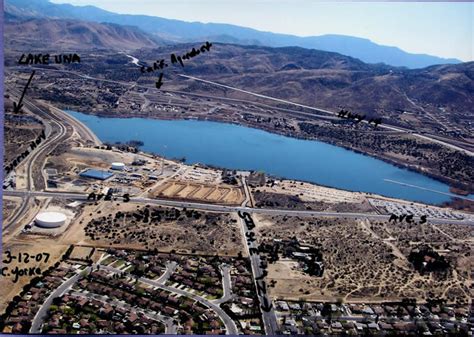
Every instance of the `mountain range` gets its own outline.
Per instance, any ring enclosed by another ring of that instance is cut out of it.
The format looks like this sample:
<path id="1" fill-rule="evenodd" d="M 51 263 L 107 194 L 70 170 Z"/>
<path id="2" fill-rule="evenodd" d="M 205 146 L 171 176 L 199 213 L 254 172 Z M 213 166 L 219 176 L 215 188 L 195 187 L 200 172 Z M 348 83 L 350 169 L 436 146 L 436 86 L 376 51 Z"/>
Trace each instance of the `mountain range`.
<path id="1" fill-rule="evenodd" d="M 9 47 L 22 49 L 22 47 L 28 48 L 28 52 L 37 49 L 54 49 L 64 51 L 70 50 L 95 49 L 116 49 L 123 50 L 136 49 L 146 47 L 154 47 L 158 45 L 156 39 L 145 33 L 135 27 L 108 23 L 98 23 L 74 20 L 31 19 L 25 20 L 17 20 L 9 15 L 6 19 L 6 23 L 4 27 L 5 35 L 5 45 Z"/>
<path id="2" fill-rule="evenodd" d="M 350 107 L 355 112 L 390 118 L 392 124 L 401 124 L 401 117 L 409 116 L 412 121 L 426 115 L 425 109 L 436 115 L 441 114 L 440 106 L 444 109 L 443 115 L 457 125 L 465 125 L 472 117 L 471 106 L 474 106 L 474 62 L 469 62 L 451 65 L 436 65 L 420 69 L 409 69 L 379 64 L 367 64 L 358 59 L 336 53 L 296 47 L 285 47 L 275 48 L 259 46 L 245 46 L 214 43 L 211 52 L 195 60 L 186 61 L 184 68 L 180 67 L 176 69 L 176 73 L 193 76 L 265 95 L 308 105 L 334 109 L 338 106 Z M 190 49 L 193 44 L 187 45 L 163 46 L 156 49 L 144 49 L 134 53 L 139 59 L 150 64 L 157 55 L 165 55 L 173 52 L 182 53 Z M 217 88 L 200 85 L 191 80 L 186 82 L 180 81 L 181 86 L 177 90 L 205 93 Z M 226 95 L 238 96 L 240 94 L 226 91 Z M 402 126 L 409 127 L 406 121 Z"/>
<path id="3" fill-rule="evenodd" d="M 78 20 L 99 23 L 117 24 L 137 27 L 141 32 L 135 30 L 133 34 L 136 38 L 149 34 L 144 40 L 143 46 L 155 46 L 155 42 L 160 43 L 175 43 L 210 40 L 208 41 L 248 45 L 255 45 L 275 47 L 296 46 L 311 49 L 335 52 L 357 58 L 366 63 L 383 63 L 394 66 L 402 66 L 410 68 L 421 68 L 437 64 L 451 64 L 460 63 L 460 60 L 450 58 L 448 59 L 429 55 L 408 53 L 396 47 L 383 46 L 362 38 L 340 35 L 328 35 L 304 37 L 260 31 L 254 29 L 227 24 L 188 22 L 145 15 L 116 14 L 93 6 L 75 6 L 68 4 L 54 4 L 46 0 L 6 0 L 5 5 L 6 18 L 12 18 L 24 20 L 31 19 L 59 19 Z M 129 45 L 129 49 L 136 47 L 140 44 L 136 42 Z M 104 28 L 104 34 L 114 26 L 108 26 L 108 29 Z M 122 48 L 121 43 L 116 48 Z"/>

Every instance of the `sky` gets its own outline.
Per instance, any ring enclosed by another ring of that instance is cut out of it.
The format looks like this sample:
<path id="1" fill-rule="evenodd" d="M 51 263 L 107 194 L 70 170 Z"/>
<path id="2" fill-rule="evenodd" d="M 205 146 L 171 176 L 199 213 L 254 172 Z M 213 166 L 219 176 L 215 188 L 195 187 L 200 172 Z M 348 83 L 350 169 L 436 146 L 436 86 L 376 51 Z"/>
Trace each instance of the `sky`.
<path id="1" fill-rule="evenodd" d="M 450 58 L 457 58 L 463 61 L 474 61 L 474 2 L 325 2 L 309 0 L 50 0 L 55 3 L 69 3 L 75 5 L 91 5 L 117 13 L 126 14 L 143 14 L 192 22 L 228 23 L 265 31 L 303 36 L 330 34 L 339 34 L 367 38 L 376 43 L 389 46 L 395 46 L 412 53 L 421 53 Z"/>

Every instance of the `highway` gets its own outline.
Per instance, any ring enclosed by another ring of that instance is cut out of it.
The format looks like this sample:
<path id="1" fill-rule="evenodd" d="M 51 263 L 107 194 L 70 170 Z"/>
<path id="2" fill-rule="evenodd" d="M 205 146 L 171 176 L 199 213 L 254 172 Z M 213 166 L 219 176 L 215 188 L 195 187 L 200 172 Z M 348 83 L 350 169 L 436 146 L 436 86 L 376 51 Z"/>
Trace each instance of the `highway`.
<path id="1" fill-rule="evenodd" d="M 140 197 L 134 198 L 130 198 L 131 203 L 145 204 L 161 206 L 165 206 L 197 209 L 207 211 L 211 211 L 227 213 L 242 211 L 256 214 L 279 215 L 309 217 L 337 217 L 341 218 L 379 220 L 379 221 L 388 220 L 391 215 L 367 213 L 343 212 L 334 212 L 303 210 L 293 210 L 273 208 L 271 209 L 245 207 L 241 206 L 232 206 L 185 201 L 181 201 L 164 199 L 153 199 Z M 28 191 L 12 190 L 4 190 L 3 194 L 9 196 L 15 196 L 19 197 L 28 196 L 51 197 L 87 201 L 87 194 L 60 192 Z M 435 224 L 457 224 L 474 225 L 474 220 L 467 219 L 461 220 L 434 218 L 428 218 L 429 222 Z M 414 219 L 419 219 L 419 217 L 414 217 Z"/>
<path id="2" fill-rule="evenodd" d="M 62 122 L 67 121 L 69 125 L 73 127 L 82 139 L 92 141 L 93 145 L 98 146 L 102 145 L 102 143 L 98 137 L 86 126 L 75 118 L 67 113 L 53 106 L 49 105 L 50 109 L 54 111 L 58 114 Z"/>
<path id="3" fill-rule="evenodd" d="M 22 203 L 8 224 L 4 225 L 3 230 L 18 222 L 25 214 L 30 201 L 32 197 L 47 197 L 87 201 L 88 195 L 79 193 L 35 191 L 34 180 L 34 169 L 37 164 L 42 168 L 44 163 L 40 161 L 41 157 L 45 156 L 54 149 L 56 145 L 67 139 L 67 125 L 71 126 L 80 136 L 89 139 L 96 145 L 101 145 L 100 141 L 88 128 L 71 116 L 58 109 L 51 107 L 51 112 L 44 111 L 28 99 L 24 99 L 24 104 L 26 108 L 36 115 L 45 116 L 50 120 L 46 130 L 58 130 L 57 133 L 48 132 L 46 139 L 26 157 L 22 164 L 26 164 L 27 174 L 27 186 L 26 191 L 18 190 L 3 190 L 4 195 L 22 197 Z M 348 212 L 325 212 L 308 210 L 268 209 L 249 207 L 251 200 L 245 178 L 242 178 L 245 194 L 245 201 L 239 206 L 233 206 L 164 199 L 153 199 L 142 197 L 134 197 L 130 199 L 130 203 L 195 209 L 227 213 L 246 212 L 253 214 L 311 217 L 334 217 L 355 219 L 388 220 L 390 215 Z M 209 308 L 215 311 L 225 325 L 227 334 L 235 334 L 239 332 L 235 323 L 218 305 L 229 300 L 232 296 L 229 271 L 227 267 L 222 267 L 224 293 L 222 298 L 210 301 L 202 297 L 177 288 L 165 285 L 167 279 L 177 266 L 170 264 L 162 278 L 155 280 L 140 278 L 140 282 L 194 299 Z M 66 281 L 49 296 L 33 319 L 30 333 L 40 333 L 42 324 L 53 299 L 65 293 L 79 278 L 78 274 Z M 337 113 L 259 94 L 191 76 L 179 75 L 186 78 L 243 92 L 254 96 L 301 107 L 322 113 L 333 115 Z M 411 130 L 382 124 L 378 127 L 398 132 L 409 133 L 417 137 L 431 141 L 465 153 L 472 156 L 474 153 L 455 145 L 415 133 Z M 252 269 L 253 278 L 257 287 L 257 278 L 265 272 L 262 268 L 259 254 L 250 254 L 249 250 L 258 248 L 256 242 L 250 243 L 246 242 L 246 248 L 249 253 Z M 261 310 L 266 333 L 270 335 L 276 334 L 278 330 L 276 318 L 273 308 L 269 310 Z M 428 222 L 435 224 L 459 224 L 474 225 L 474 220 L 433 219 L 429 217 Z M 244 238 L 252 237 L 252 232 L 241 218 L 242 229 Z M 267 294 L 259 295 L 260 304 L 273 303 Z M 129 83 L 100 79 L 74 73 L 84 78 L 129 85 Z M 100 266 L 111 271 L 123 272 L 112 267 Z M 175 328 L 167 325 L 167 332 L 174 332 Z M 302 114 L 313 115 L 305 112 L 298 112 Z M 38 68 L 44 71 L 49 69 Z"/>
<path id="4" fill-rule="evenodd" d="M 50 118 L 49 126 L 48 128 L 52 130 L 51 124 L 56 126 L 59 130 L 57 134 L 50 138 L 52 131 L 46 134 L 46 139 L 33 150 L 30 153 L 24 160 L 22 164 L 26 165 L 27 179 L 27 190 L 34 190 L 33 171 L 34 165 L 41 165 L 42 168 L 44 164 L 39 162 L 38 158 L 52 151 L 58 143 L 66 139 L 66 128 L 55 115 L 46 113 L 26 98 L 24 100 L 24 106 L 28 108 L 33 113 L 40 116 L 46 116 Z M 10 220 L 8 224 L 4 224 L 3 229 L 4 230 L 8 229 L 12 224 L 16 224 L 26 212 L 30 199 L 30 195 L 25 195 L 20 206 L 13 217 Z"/>
<path id="5" fill-rule="evenodd" d="M 39 161 L 40 156 L 45 156 L 52 151 L 60 143 L 67 139 L 67 130 L 65 123 L 70 125 L 83 137 L 92 141 L 94 145 L 101 145 L 101 142 L 91 130 L 71 116 L 61 110 L 51 106 L 51 112 L 47 112 L 40 108 L 30 100 L 24 97 L 24 106 L 35 115 L 43 118 L 45 125 L 45 129 L 46 139 L 35 148 L 23 161 L 20 165 L 26 165 L 27 179 L 27 184 L 26 188 L 28 191 L 35 190 L 33 178 L 34 178 L 33 170 L 35 165 L 40 165 L 41 169 L 41 175 L 43 175 L 42 167 L 44 163 Z M 30 200 L 30 194 L 25 194 L 20 207 L 16 210 L 16 214 L 12 216 L 9 223 L 3 225 L 3 230 L 8 229 L 11 225 L 16 224 L 24 215 L 27 210 Z M 15 88 L 8 91 L 14 96 L 20 96 L 20 93 Z M 54 129 L 59 131 L 53 136 L 51 136 Z"/>

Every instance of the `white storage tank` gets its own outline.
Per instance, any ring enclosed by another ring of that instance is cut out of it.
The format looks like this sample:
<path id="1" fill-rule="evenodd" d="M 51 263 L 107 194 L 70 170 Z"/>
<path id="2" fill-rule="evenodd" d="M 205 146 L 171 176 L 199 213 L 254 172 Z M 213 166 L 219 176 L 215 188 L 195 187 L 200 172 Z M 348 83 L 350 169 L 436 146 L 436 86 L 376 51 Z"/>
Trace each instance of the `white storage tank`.
<path id="1" fill-rule="evenodd" d="M 112 164 L 111 168 L 112 170 L 116 170 L 123 171 L 125 168 L 125 164 L 121 162 L 115 162 L 113 163 Z"/>
<path id="2" fill-rule="evenodd" d="M 42 212 L 37 215 L 35 219 L 35 222 L 37 226 L 47 228 L 54 228 L 61 227 L 65 223 L 67 218 L 65 214 L 58 212 Z"/>

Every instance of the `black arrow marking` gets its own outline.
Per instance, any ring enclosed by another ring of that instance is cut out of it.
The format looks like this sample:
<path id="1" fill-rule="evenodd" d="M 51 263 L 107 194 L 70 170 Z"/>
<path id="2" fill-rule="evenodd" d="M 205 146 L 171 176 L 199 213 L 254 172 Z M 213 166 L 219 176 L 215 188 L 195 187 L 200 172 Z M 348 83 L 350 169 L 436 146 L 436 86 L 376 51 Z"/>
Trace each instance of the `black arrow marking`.
<path id="1" fill-rule="evenodd" d="M 265 311 L 265 312 L 269 312 L 272 308 L 272 304 L 268 302 L 267 298 L 265 297 L 263 297 L 263 304 L 261 305 L 261 309 Z"/>
<path id="2" fill-rule="evenodd" d="M 264 281 L 260 280 L 259 280 L 256 282 L 257 286 L 257 291 L 260 296 L 265 296 L 266 294 L 266 285 Z"/>
<path id="3" fill-rule="evenodd" d="M 14 112 L 16 113 L 20 112 L 19 111 L 22 107 L 23 106 L 22 101 L 28 87 L 31 82 L 32 79 L 35 73 L 35 71 L 34 69 L 23 91 L 19 101 L 18 104 L 15 101 L 14 104 Z"/>
<path id="4" fill-rule="evenodd" d="M 155 84 L 157 89 L 160 89 L 163 83 L 162 81 L 163 75 L 163 73 L 161 73 L 158 80 Z"/>

